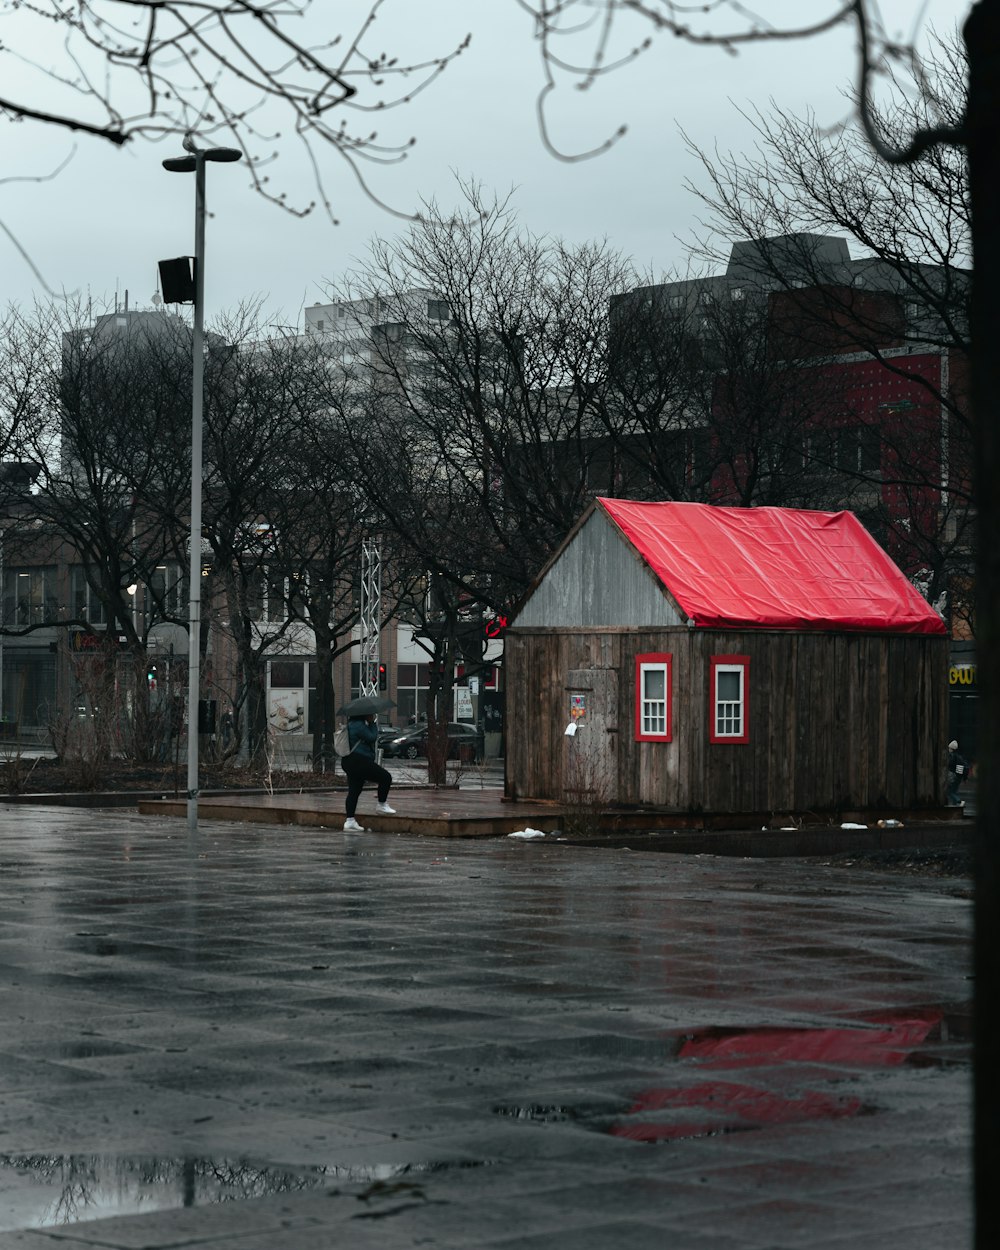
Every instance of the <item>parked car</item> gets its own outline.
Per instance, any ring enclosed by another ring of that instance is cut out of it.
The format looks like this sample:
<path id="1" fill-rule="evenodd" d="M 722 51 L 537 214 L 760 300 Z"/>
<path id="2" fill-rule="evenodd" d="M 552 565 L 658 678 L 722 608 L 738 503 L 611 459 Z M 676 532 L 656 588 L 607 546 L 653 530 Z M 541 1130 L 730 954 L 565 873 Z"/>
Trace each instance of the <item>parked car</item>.
<path id="1" fill-rule="evenodd" d="M 428 727 L 425 723 L 379 735 L 379 741 L 384 757 L 413 759 L 426 756 Z M 481 762 L 484 756 L 484 735 L 474 724 L 452 722 L 447 725 L 448 747 L 448 758 L 464 758 L 468 753 L 475 762 Z"/>
<path id="2" fill-rule="evenodd" d="M 377 747 L 385 752 L 387 746 L 402 734 L 406 732 L 406 729 L 390 725 L 380 725 L 377 741 Z"/>

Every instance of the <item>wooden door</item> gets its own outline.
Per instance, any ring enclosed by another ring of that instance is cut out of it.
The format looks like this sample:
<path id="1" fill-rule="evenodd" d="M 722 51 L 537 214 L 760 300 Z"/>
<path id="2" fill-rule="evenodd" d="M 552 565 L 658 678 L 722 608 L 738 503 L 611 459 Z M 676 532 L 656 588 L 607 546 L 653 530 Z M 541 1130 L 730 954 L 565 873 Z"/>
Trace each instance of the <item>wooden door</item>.
<path id="1" fill-rule="evenodd" d="M 566 685 L 566 724 L 576 724 L 575 733 L 563 735 L 563 796 L 567 805 L 596 812 L 616 802 L 619 794 L 618 731 L 618 671 L 610 668 L 569 670 Z"/>

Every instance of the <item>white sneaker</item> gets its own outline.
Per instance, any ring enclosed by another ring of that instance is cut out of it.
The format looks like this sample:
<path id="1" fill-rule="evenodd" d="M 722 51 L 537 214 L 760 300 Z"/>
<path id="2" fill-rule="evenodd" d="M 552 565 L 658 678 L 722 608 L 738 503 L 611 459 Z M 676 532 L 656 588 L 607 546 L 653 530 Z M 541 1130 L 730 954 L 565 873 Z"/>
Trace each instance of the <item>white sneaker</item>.
<path id="1" fill-rule="evenodd" d="M 387 803 L 378 803 L 376 806 L 376 811 L 381 814 L 396 814 L 396 811 Z"/>
<path id="2" fill-rule="evenodd" d="M 353 817 L 348 817 L 345 822 L 343 827 L 344 831 L 363 831 L 363 826 Z"/>

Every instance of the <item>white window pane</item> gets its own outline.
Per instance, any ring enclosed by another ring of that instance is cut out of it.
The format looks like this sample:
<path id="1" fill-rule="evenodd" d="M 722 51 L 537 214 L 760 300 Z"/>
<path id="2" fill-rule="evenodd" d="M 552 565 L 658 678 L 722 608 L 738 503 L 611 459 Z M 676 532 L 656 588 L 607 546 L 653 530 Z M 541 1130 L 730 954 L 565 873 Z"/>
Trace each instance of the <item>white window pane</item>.
<path id="1" fill-rule="evenodd" d="M 668 725 L 668 710 L 667 701 L 669 693 L 668 678 L 668 665 L 660 663 L 655 664 L 645 664 L 641 665 L 640 722 L 641 734 L 649 736 L 666 736 Z"/>
<path id="2" fill-rule="evenodd" d="M 645 687 L 644 694 L 646 699 L 653 700 L 663 700 L 665 696 L 665 671 L 661 669 L 646 669 L 645 674 Z"/>
<path id="3" fill-rule="evenodd" d="M 745 731 L 745 705 L 744 670 L 743 666 L 728 665 L 724 666 L 720 665 L 715 671 L 715 683 L 714 730 L 716 738 L 743 738 Z"/>
<path id="4" fill-rule="evenodd" d="M 643 715 L 643 732 L 647 734 L 664 734 L 666 730 L 665 704 L 655 705 L 645 704 Z"/>

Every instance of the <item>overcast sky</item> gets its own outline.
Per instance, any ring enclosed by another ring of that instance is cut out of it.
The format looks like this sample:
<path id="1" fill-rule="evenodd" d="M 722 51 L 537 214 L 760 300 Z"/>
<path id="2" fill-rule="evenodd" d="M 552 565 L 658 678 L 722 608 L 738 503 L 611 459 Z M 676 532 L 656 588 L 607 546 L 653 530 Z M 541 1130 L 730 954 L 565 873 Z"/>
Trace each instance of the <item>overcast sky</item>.
<path id="1" fill-rule="evenodd" d="M 677 130 L 681 126 L 698 144 L 742 150 L 751 140 L 736 107 L 777 105 L 800 114 L 810 108 L 825 125 L 847 116 L 842 92 L 855 70 L 854 34 L 847 27 L 805 42 L 752 45 L 735 57 L 715 48 L 695 48 L 666 35 L 637 63 L 607 77 L 596 92 L 561 91 L 551 107 L 552 136 L 567 151 L 585 151 L 624 123 L 629 130 L 609 153 L 569 164 L 549 155 L 540 138 L 534 107 L 543 76 L 530 18 L 514 0 L 388 0 L 381 21 L 388 45 L 403 54 L 407 46 L 445 51 L 471 32 L 471 47 L 415 103 L 379 117 L 381 135 L 399 141 L 414 135 L 418 142 L 404 163 L 371 171 L 377 195 L 401 211 L 416 209 L 422 197 L 458 203 L 453 171 L 502 192 L 512 188 L 521 219 L 533 230 L 579 241 L 604 237 L 658 275 L 685 267 L 684 241 L 695 230 L 698 204 L 682 184 L 698 170 Z M 136 141 L 120 151 L 97 139 L 76 138 L 39 123 L 14 124 L 0 116 L 0 222 L 14 234 L 52 288 L 93 298 L 96 305 L 128 295 L 130 306 L 148 307 L 156 285 L 156 260 L 193 252 L 193 177 L 166 173 L 159 162 L 180 146 Z M 340 225 L 317 213 L 300 221 L 257 197 L 240 166 L 214 166 L 209 169 L 206 297 L 209 314 L 259 296 L 274 323 L 301 327 L 303 306 L 325 299 L 325 282 L 346 272 L 376 234 L 391 238 L 404 225 L 364 196 L 347 166 L 333 152 L 321 154 Z M 880 8 L 890 34 L 905 35 L 919 10 L 925 24 L 947 33 L 969 12 L 967 0 L 885 1 Z M 0 233 L 0 302 L 27 302 L 46 293 L 6 236 Z M 276 173 L 294 198 L 311 196 L 306 167 L 288 150 Z M 760 0 L 758 9 L 775 17 L 804 8 L 784 0 Z M 31 180 L 56 168 L 76 148 L 67 166 L 51 181 Z M 0 0 L 0 43 L 9 31 L 6 0 Z M 328 0 L 315 0 L 324 12 L 340 11 Z M 836 7 L 828 0 L 805 7 L 816 11 Z M 16 98 L 9 75 L 1 93 Z"/>

